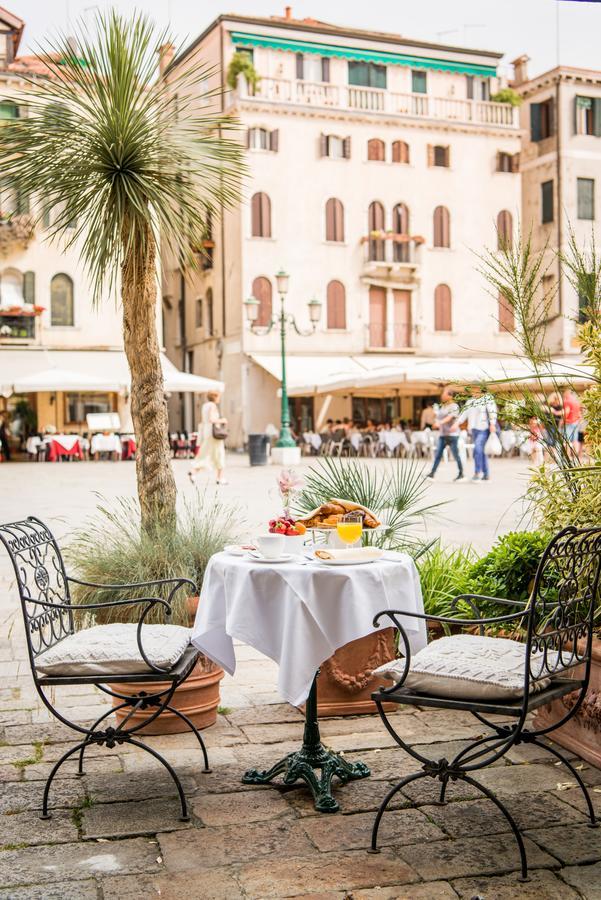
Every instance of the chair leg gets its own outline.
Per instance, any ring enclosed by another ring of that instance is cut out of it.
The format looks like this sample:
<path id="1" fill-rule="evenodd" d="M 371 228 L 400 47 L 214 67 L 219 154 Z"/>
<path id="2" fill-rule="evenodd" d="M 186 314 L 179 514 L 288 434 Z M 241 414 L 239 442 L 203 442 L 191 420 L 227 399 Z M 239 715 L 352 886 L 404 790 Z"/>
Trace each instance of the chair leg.
<path id="1" fill-rule="evenodd" d="M 181 812 L 180 821 L 189 821 L 190 817 L 188 812 L 186 798 L 178 775 L 168 761 L 152 748 L 138 740 L 132 738 L 128 738 L 127 742 L 144 750 L 150 754 L 160 762 L 166 769 L 169 773 L 176 786 L 179 796 L 181 808 Z"/>
<path id="2" fill-rule="evenodd" d="M 545 744 L 536 738 L 531 738 L 523 742 L 533 744 L 544 749 L 553 755 L 563 763 L 570 772 L 577 782 L 585 798 L 587 804 L 590 821 L 589 827 L 595 828 L 599 827 L 599 822 L 596 817 L 589 791 L 579 773 L 567 758 L 566 758 L 554 747 Z"/>
<path id="3" fill-rule="evenodd" d="M 430 777 L 430 773 L 422 771 L 411 775 L 404 778 L 390 790 L 382 802 L 376 816 L 373 827 L 372 832 L 371 846 L 368 852 L 373 854 L 381 852 L 377 847 L 377 839 L 380 822 L 385 811 L 388 805 L 398 791 L 408 784 L 419 779 L 426 777 Z"/>
<path id="4" fill-rule="evenodd" d="M 196 727 L 189 717 L 173 707 L 168 705 L 164 708 L 176 715 L 185 722 L 195 735 L 199 743 L 204 759 L 204 773 L 211 773 L 212 771 L 209 764 L 208 756 L 205 744 L 201 735 Z"/>
<path id="5" fill-rule="evenodd" d="M 70 749 L 56 762 L 49 775 L 44 789 L 41 819 L 50 819 L 51 815 L 48 811 L 48 799 L 50 788 L 55 776 L 62 765 L 72 756 L 80 751 L 87 744 L 87 739 L 84 741 L 79 743 Z"/>
<path id="6" fill-rule="evenodd" d="M 508 822 L 518 845 L 521 862 L 521 876 L 519 880 L 523 882 L 530 881 L 528 874 L 527 858 L 523 839 L 519 829 L 513 817 L 504 805 L 493 792 L 466 774 L 461 774 L 461 779 L 475 788 L 485 795 L 494 803 L 504 816 Z"/>
<path id="7" fill-rule="evenodd" d="M 112 708 L 106 712 L 96 720 L 90 728 L 88 735 L 82 745 L 79 755 L 77 776 L 82 777 L 85 773 L 83 769 L 83 762 L 85 749 L 92 742 L 91 735 L 102 721 L 112 715 L 116 710 L 121 709 L 129 705 L 129 701 Z"/>

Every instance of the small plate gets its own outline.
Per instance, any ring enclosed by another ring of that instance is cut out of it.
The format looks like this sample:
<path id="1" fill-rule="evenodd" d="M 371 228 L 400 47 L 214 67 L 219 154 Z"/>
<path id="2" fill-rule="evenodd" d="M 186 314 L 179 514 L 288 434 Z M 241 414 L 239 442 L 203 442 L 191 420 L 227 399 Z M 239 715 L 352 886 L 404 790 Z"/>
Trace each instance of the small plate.
<path id="1" fill-rule="evenodd" d="M 272 563 L 277 564 L 291 561 L 294 558 L 292 554 L 282 554 L 281 556 L 274 558 L 269 558 L 257 555 L 251 552 L 247 554 L 247 558 L 253 561 L 261 563 Z"/>
<path id="2" fill-rule="evenodd" d="M 340 566 L 363 565 L 373 563 L 379 561 L 382 557 L 376 558 L 347 560 L 333 559 L 322 559 L 318 557 L 315 557 L 315 562 L 328 566 Z"/>
<path id="3" fill-rule="evenodd" d="M 237 556 L 244 556 L 250 552 L 247 546 L 239 545 L 226 545 L 224 548 L 224 552 L 230 555 Z"/>

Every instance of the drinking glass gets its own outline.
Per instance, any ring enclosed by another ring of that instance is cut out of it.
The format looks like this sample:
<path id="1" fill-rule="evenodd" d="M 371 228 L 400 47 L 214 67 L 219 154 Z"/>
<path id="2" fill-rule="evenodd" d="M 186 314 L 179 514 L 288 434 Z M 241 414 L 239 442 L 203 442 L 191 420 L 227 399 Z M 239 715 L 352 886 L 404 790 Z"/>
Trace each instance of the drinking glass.
<path id="1" fill-rule="evenodd" d="M 342 520 L 337 523 L 337 532 L 338 536 L 342 542 L 350 547 L 360 541 L 363 530 L 363 517 L 360 511 L 355 511 L 345 514 Z"/>

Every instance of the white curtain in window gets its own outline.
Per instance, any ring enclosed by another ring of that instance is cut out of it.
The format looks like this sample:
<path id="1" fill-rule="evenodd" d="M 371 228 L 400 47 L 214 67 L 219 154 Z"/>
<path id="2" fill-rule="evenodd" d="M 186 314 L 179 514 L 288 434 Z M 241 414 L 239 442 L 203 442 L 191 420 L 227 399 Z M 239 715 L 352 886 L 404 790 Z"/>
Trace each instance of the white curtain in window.
<path id="1" fill-rule="evenodd" d="M 0 275 L 0 306 L 4 308 L 17 307 L 22 307 L 25 303 L 23 292 L 23 274 L 16 270 L 8 269 Z"/>

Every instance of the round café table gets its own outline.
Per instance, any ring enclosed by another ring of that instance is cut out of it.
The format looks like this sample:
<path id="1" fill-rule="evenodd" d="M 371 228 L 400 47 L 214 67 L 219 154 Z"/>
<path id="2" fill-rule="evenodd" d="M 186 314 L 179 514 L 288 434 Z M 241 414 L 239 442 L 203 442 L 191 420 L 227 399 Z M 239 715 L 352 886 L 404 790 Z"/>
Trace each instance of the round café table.
<path id="1" fill-rule="evenodd" d="M 351 763 L 321 744 L 317 711 L 317 673 L 321 664 L 343 645 L 377 630 L 373 625 L 374 616 L 385 609 L 424 613 L 418 574 L 412 559 L 406 554 L 387 552 L 383 559 L 363 565 L 327 566 L 297 555 L 285 563 L 259 562 L 249 556 L 240 557 L 222 552 L 211 557 L 205 573 L 192 636 L 194 646 L 233 676 L 236 666 L 234 638 L 249 644 L 279 664 L 278 689 L 282 697 L 296 707 L 305 703 L 304 741 L 299 750 L 288 755 L 266 770 L 250 769 L 241 780 L 248 784 L 266 784 L 281 774 L 286 785 L 303 779 L 312 792 L 318 812 L 335 812 L 340 807 L 330 791 L 334 774 L 344 783 L 369 776 L 370 770 L 362 763 Z M 425 621 L 400 616 L 409 636 L 412 651 L 417 652 L 427 644 Z"/>

